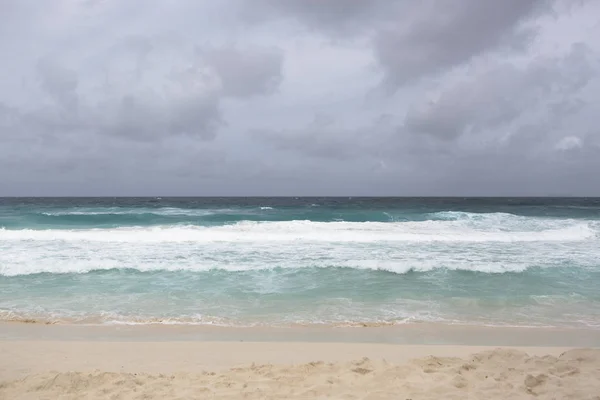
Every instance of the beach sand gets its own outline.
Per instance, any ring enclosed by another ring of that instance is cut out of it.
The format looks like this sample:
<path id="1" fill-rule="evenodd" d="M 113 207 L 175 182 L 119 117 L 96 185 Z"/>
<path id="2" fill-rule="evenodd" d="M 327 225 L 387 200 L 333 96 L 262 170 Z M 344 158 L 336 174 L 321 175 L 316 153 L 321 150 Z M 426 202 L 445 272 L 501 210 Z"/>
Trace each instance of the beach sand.
<path id="1" fill-rule="evenodd" d="M 0 345 L 0 399 L 242 399 L 330 398 L 340 399 L 600 399 L 600 349 L 572 349 L 557 347 L 495 347 L 447 345 L 409 345 L 362 343 L 163 341 L 158 342 L 93 340 L 1 340 Z"/>

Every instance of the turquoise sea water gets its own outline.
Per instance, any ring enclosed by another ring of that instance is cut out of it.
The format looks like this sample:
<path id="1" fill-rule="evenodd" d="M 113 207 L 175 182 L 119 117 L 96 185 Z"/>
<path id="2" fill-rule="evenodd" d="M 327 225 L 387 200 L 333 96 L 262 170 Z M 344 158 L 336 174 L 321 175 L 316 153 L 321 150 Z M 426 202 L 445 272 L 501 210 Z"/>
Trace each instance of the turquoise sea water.
<path id="1" fill-rule="evenodd" d="M 581 327 L 600 329 L 600 199 L 329 198 L 0 198 L 0 319 L 77 323 L 168 323 L 242 325 L 339 324 L 429 322 L 487 325 Z"/>

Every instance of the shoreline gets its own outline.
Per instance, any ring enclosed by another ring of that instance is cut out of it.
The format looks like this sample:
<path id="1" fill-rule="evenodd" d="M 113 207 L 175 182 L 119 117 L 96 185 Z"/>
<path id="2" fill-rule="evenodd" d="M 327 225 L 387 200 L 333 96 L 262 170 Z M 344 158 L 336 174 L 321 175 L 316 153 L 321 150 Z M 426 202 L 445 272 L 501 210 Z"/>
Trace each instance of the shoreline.
<path id="1" fill-rule="evenodd" d="M 121 342 L 311 342 L 338 343 L 373 343 L 403 345 L 501 346 L 548 347 L 600 347 L 600 331 L 592 329 L 558 328 L 537 328 L 473 326 L 424 323 L 359 327 L 322 326 L 256 327 L 228 327 L 204 325 L 80 325 L 58 324 L 50 325 L 34 323 L 0 322 L 0 341 L 68 341 Z"/>

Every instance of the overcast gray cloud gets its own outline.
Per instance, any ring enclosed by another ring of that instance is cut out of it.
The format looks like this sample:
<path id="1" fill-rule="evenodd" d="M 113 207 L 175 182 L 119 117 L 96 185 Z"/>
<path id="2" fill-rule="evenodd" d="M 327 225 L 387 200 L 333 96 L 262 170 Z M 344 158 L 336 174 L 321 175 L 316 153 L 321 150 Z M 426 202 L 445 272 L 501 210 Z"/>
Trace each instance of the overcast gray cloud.
<path id="1" fill-rule="evenodd" d="M 551 11 L 553 2 L 546 0 L 508 0 L 504 1 L 474 0 L 426 0 L 417 2 L 408 0 L 368 1 L 350 0 L 333 0 L 329 1 L 303 0 L 278 1 L 274 0 L 260 0 L 255 2 L 244 2 L 248 6 L 252 4 L 251 10 L 265 19 L 265 15 L 285 16 L 316 30 L 332 35 L 341 34 L 352 36 L 363 34 L 370 38 L 377 61 L 385 73 L 386 83 L 391 90 L 402 84 L 411 83 L 416 79 L 459 65 L 477 55 L 501 48 L 509 50 L 523 50 L 536 34 L 536 27 L 528 23 L 537 16 Z"/>
<path id="2" fill-rule="evenodd" d="M 535 33 L 535 28 L 525 24 L 537 13 L 547 11 L 548 0 L 516 0 L 494 1 L 468 0 L 429 0 L 421 2 L 411 2 L 416 5 L 396 26 L 382 30 L 377 36 L 375 42 L 375 49 L 378 60 L 385 72 L 387 83 L 393 87 L 411 82 L 416 79 L 454 67 L 469 60 L 474 56 L 501 48 L 520 50 L 527 46 Z"/>
<path id="3" fill-rule="evenodd" d="M 287 19 L 306 26 L 310 29 L 321 31 L 334 35 L 342 34 L 354 36 L 359 33 L 364 33 L 380 26 L 383 21 L 388 21 L 392 15 L 389 11 L 396 11 L 405 0 L 374 0 L 370 1 L 354 0 L 330 0 L 326 1 L 314 0 L 291 0 L 287 1 L 269 0 L 261 0 L 251 1 L 239 0 L 241 13 L 249 22 L 258 23 L 266 23 L 274 17 Z"/>
<path id="4" fill-rule="evenodd" d="M 243 51 L 233 48 L 201 48 L 197 50 L 199 54 L 214 71 L 220 79 L 223 95 L 237 97 L 248 97 L 259 95 L 269 94 L 276 90 L 282 78 L 281 71 L 283 56 L 281 52 L 277 49 L 248 48 Z"/>
<path id="5" fill-rule="evenodd" d="M 58 0 L 43 2 L 8 0 L 0 3 L 0 52 L 4 59 L 0 79 L 0 195 L 316 195 L 479 195 L 600 194 L 600 133 L 594 123 L 598 111 L 600 45 L 593 39 L 600 34 L 600 2 L 565 0 L 390 0 L 383 1 L 326 0 L 228 0 L 221 2 L 183 0 L 173 5 L 158 1 Z"/>
<path id="6" fill-rule="evenodd" d="M 499 128 L 508 127 L 521 117 L 526 118 L 538 112 L 545 114 L 566 113 L 576 111 L 564 104 L 572 99 L 595 75 L 595 70 L 589 50 L 583 43 L 575 43 L 567 55 L 558 59 L 538 58 L 520 67 L 513 64 L 500 62 L 476 76 L 459 81 L 440 93 L 437 98 L 429 100 L 408 109 L 404 128 L 410 132 L 427 134 L 443 139 L 455 139 L 464 134 L 472 134 L 480 137 L 487 134 L 497 132 Z"/>

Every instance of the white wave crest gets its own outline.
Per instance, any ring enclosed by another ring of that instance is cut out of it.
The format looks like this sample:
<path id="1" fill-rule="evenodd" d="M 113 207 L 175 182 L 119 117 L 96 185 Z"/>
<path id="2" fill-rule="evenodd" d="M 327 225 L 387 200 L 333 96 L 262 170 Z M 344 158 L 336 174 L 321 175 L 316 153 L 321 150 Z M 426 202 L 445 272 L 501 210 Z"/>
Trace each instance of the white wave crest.
<path id="1" fill-rule="evenodd" d="M 76 229 L 18 230 L 0 229 L 0 275 L 10 276 L 40 273 L 84 273 L 89 271 L 127 268 L 142 271 L 204 271 L 211 270 L 242 271 L 278 268 L 290 269 L 339 267 L 369 270 L 383 270 L 401 274 L 413 271 L 431 271 L 437 269 L 476 271 L 488 273 L 521 272 L 535 265 L 542 268 L 569 265 L 597 268 L 600 250 L 595 222 L 578 220 L 529 220 L 518 216 L 519 223 L 510 224 L 465 220 L 438 220 L 403 222 L 380 222 L 246 221 L 222 226 L 183 226 L 125 227 L 110 229 Z"/>
<path id="2" fill-rule="evenodd" d="M 524 218 L 527 219 L 527 217 L 523 217 L 508 213 L 494 212 L 496 213 L 479 213 L 456 211 L 442 211 L 428 214 L 435 219 L 448 220 L 489 220 L 494 221 L 512 219 L 520 219 Z"/>
<path id="3" fill-rule="evenodd" d="M 528 227 L 523 226 L 472 224 L 466 224 L 461 221 L 432 221 L 388 223 L 380 222 L 329 222 L 295 221 L 261 222 L 244 221 L 235 224 L 218 226 L 165 226 L 117 228 L 111 229 L 33 230 L 29 229 L 17 230 L 0 229 L 0 241 L 56 241 L 123 242 L 139 243 L 182 242 L 211 243 L 216 242 L 272 242 L 295 241 L 344 242 L 368 243 L 384 241 L 403 242 L 519 242 L 542 241 L 576 241 L 594 238 L 597 232 L 586 222 L 563 221 L 559 223 L 550 222 L 534 224 Z"/>

